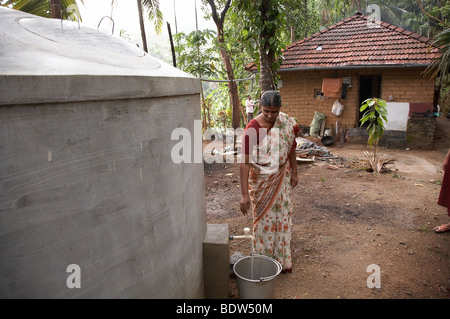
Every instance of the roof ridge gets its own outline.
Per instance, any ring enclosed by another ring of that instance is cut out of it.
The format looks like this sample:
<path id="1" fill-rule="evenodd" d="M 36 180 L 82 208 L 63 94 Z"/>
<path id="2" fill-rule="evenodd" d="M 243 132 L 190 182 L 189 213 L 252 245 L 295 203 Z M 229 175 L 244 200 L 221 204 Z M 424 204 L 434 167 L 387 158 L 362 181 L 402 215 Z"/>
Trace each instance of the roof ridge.
<path id="1" fill-rule="evenodd" d="M 399 26 L 394 25 L 384 21 L 374 19 L 374 22 L 378 23 L 381 26 L 385 28 L 391 29 L 393 31 L 400 33 L 404 35 L 428 44 L 432 44 L 432 39 L 429 38 L 421 35 L 412 31 L 405 29 Z M 366 20 L 370 19 L 370 17 L 366 15 L 359 13 L 362 18 Z"/>
<path id="2" fill-rule="evenodd" d="M 358 12 L 356 14 L 352 16 L 340 21 L 333 24 L 309 36 L 298 41 L 294 42 L 287 46 L 285 50 L 286 50 L 295 45 L 300 44 L 318 36 L 326 32 L 350 21 L 354 19 L 360 15 L 362 15 L 362 13 Z"/>

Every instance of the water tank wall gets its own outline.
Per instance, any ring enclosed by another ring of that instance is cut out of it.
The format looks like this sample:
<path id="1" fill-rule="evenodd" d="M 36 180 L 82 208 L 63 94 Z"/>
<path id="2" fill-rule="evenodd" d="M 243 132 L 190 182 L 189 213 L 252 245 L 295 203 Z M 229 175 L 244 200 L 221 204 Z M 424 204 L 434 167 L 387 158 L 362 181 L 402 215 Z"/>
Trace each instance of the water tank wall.
<path id="1" fill-rule="evenodd" d="M 138 74 L 122 72 L 121 76 L 114 77 L 109 70 L 102 73 L 99 67 L 92 75 L 68 72 L 41 74 L 18 67 L 16 73 L 11 66 L 0 65 L 0 232 L 0 298 L 203 298 L 202 243 L 206 228 L 204 197 L 203 165 L 199 163 L 174 163 L 171 157 L 171 148 L 179 142 L 170 140 L 174 128 L 185 128 L 194 133 L 194 121 L 200 119 L 199 84 L 197 80 L 158 62 L 160 66 Z M 16 35 L 9 36 L 4 24 L 16 20 L 15 15 L 30 17 L 22 13 L 0 10 L 1 53 L 8 59 Z M 49 53 L 38 50 L 34 60 L 39 62 L 40 52 L 47 59 Z M 192 137 L 192 143 L 201 141 L 201 136 Z M 75 61 L 83 69 L 83 61 Z"/>
<path id="2" fill-rule="evenodd" d="M 0 251 L 0 297 L 70 297 L 112 297 L 175 298 L 202 297 L 202 277 L 201 248 L 205 229 L 203 189 L 203 169 L 201 164 L 174 164 L 171 158 L 171 133 L 174 127 L 185 127 L 193 132 L 193 120 L 198 117 L 192 106 L 199 103 L 197 95 L 180 97 L 118 101 L 105 101 L 62 104 L 18 105 L 0 107 Z M 66 280 L 70 274 L 66 271 L 69 264 L 78 264 L 81 270 L 81 289 L 67 289 Z"/>

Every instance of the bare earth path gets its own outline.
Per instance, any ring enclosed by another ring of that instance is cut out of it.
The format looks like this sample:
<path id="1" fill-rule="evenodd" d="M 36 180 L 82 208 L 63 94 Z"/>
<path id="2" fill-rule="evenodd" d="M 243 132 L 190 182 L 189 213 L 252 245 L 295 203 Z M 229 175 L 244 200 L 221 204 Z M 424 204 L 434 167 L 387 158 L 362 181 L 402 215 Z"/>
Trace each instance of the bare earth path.
<path id="1" fill-rule="evenodd" d="M 450 299 L 450 233 L 435 234 L 433 227 L 450 221 L 445 208 L 437 205 L 437 200 L 443 175 L 441 165 L 449 145 L 440 141 L 440 149 L 432 151 L 392 150 L 382 149 L 379 154 L 395 160 L 390 172 L 381 174 L 370 173 L 359 168 L 357 163 L 365 158 L 363 150 L 371 150 L 365 146 L 346 144 L 328 147 L 332 154 L 343 159 L 338 163 L 334 163 L 339 169 L 331 169 L 328 162 L 299 163 L 300 183 L 292 192 L 294 210 L 291 247 L 293 259 L 293 273 L 277 276 L 275 297 L 281 299 L 344 299 L 428 299 L 433 298 Z M 205 164 L 205 186 L 207 223 L 225 223 L 229 225 L 230 235 L 243 234 L 244 227 L 251 227 L 251 217 L 241 215 L 239 208 L 240 193 L 238 163 Z M 381 289 L 369 288 L 366 279 L 372 274 L 366 270 L 371 264 L 379 265 L 381 272 Z M 230 255 L 237 251 L 245 255 L 250 255 L 250 243 L 246 240 L 231 240 L 230 245 Z M 236 281 L 230 278 L 230 298 L 239 298 Z"/>

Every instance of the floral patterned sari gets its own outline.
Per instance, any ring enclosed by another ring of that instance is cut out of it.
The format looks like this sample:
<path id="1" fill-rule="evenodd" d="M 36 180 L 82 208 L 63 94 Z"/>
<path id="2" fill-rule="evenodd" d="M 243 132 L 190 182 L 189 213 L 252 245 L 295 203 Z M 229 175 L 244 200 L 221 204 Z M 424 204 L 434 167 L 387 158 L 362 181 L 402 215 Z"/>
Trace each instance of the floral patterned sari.
<path id="1" fill-rule="evenodd" d="M 298 128 L 296 121 L 284 113 L 280 112 L 273 126 L 258 144 L 250 159 L 251 165 L 249 179 L 249 193 L 252 205 L 253 216 L 254 246 L 254 253 L 265 255 L 275 259 L 281 263 L 284 269 L 291 269 L 292 265 L 290 248 L 291 232 L 291 218 L 293 207 L 290 198 L 291 187 L 290 182 L 291 174 L 289 158 L 290 152 L 295 150 L 295 133 Z"/>

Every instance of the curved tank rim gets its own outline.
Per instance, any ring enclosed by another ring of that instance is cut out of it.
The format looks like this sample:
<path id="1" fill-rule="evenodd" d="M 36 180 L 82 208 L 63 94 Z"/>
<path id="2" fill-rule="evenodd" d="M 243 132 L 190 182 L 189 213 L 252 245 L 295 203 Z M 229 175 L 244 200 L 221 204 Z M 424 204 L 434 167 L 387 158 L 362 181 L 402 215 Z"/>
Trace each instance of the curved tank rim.
<path id="1" fill-rule="evenodd" d="M 128 42 L 120 38 L 103 34 L 91 28 L 83 27 L 79 29 L 66 20 L 62 30 L 60 20 L 44 18 L 8 8 L 0 7 L 0 55 L 2 59 L 0 66 L 0 105 L 10 105 L 28 103 L 36 103 L 138 98 L 195 94 L 200 93 L 201 80 L 141 51 L 130 47 Z M 68 39 L 57 40 L 68 35 L 74 40 L 72 44 Z M 103 45 L 96 45 L 97 40 L 102 41 Z"/>

